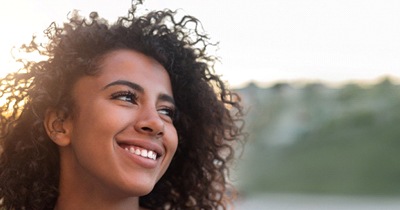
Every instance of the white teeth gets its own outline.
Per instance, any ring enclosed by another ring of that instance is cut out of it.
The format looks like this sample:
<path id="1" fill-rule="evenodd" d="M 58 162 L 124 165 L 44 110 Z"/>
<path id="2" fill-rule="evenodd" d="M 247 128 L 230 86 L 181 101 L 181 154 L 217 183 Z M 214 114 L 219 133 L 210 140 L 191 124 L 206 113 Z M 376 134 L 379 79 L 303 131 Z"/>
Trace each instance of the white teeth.
<path id="1" fill-rule="evenodd" d="M 147 157 L 153 159 L 153 151 L 149 151 L 147 155 Z"/>
<path id="2" fill-rule="evenodd" d="M 148 158 L 155 160 L 157 155 L 157 154 L 152 151 L 149 151 L 147 155 Z"/>
<path id="3" fill-rule="evenodd" d="M 154 160 L 156 160 L 157 156 L 157 155 L 154 151 L 143 149 L 142 150 L 138 148 L 134 149 L 136 148 L 130 147 L 126 147 L 125 150 L 132 154 L 133 154 L 144 157 Z"/>
<path id="4" fill-rule="evenodd" d="M 147 157 L 147 150 L 143 149 L 141 152 L 141 156 L 143 157 Z"/>
<path id="5" fill-rule="evenodd" d="M 140 149 L 136 149 L 135 153 L 136 155 L 140 155 L 141 153 Z"/>

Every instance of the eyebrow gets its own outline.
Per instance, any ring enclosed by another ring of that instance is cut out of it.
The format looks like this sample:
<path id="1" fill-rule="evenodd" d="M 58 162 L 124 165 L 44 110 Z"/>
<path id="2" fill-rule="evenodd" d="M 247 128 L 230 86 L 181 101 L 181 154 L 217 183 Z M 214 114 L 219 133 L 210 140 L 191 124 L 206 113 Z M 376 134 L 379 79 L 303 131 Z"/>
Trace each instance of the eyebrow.
<path id="1" fill-rule="evenodd" d="M 112 82 L 106 85 L 103 89 L 103 90 L 108 88 L 112 86 L 121 85 L 130 87 L 130 88 L 135 90 L 141 93 L 144 93 L 144 88 L 137 84 L 129 81 L 123 80 L 118 80 L 113 82 Z"/>
<path id="2" fill-rule="evenodd" d="M 120 85 L 127 86 L 132 89 L 137 91 L 143 94 L 145 91 L 143 87 L 135 83 L 125 80 L 119 80 L 112 82 L 106 85 L 103 89 L 103 90 L 108 88 L 112 86 Z M 166 101 L 171 103 L 174 105 L 175 105 L 175 101 L 173 97 L 167 94 L 160 94 L 158 98 L 158 99 L 162 101 Z"/>
<path id="3" fill-rule="evenodd" d="M 175 107 L 175 100 L 170 95 L 164 94 L 160 94 L 158 98 L 160 99 L 158 100 L 165 101 L 166 101 L 174 105 Z"/>

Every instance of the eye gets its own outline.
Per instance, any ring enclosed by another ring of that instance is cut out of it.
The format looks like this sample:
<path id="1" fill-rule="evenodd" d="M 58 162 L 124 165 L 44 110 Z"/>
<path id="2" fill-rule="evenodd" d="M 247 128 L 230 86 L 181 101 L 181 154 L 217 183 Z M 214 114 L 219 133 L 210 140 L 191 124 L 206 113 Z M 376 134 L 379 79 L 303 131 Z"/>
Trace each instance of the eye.
<path id="1" fill-rule="evenodd" d="M 112 100 L 119 100 L 128 102 L 134 104 L 136 104 L 137 99 L 137 95 L 134 93 L 130 91 L 121 91 L 112 94 L 111 97 Z"/>
<path id="2" fill-rule="evenodd" d="M 163 115 L 167 116 L 171 119 L 173 120 L 175 116 L 175 109 L 173 108 L 168 107 L 164 107 L 160 109 L 159 108 L 158 112 Z"/>

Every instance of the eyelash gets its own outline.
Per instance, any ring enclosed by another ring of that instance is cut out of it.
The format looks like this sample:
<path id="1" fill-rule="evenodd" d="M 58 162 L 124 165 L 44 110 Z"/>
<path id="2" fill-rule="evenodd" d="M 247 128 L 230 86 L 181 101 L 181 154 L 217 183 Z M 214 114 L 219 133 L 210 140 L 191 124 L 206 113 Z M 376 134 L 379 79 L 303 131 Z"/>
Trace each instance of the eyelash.
<path id="1" fill-rule="evenodd" d="M 121 91 L 119 92 L 114 93 L 111 95 L 111 99 L 116 100 L 120 100 L 132 103 L 132 104 L 136 104 L 136 102 L 138 98 L 136 94 L 130 91 Z"/>
<path id="2" fill-rule="evenodd" d="M 130 91 L 121 91 L 112 94 L 111 97 L 112 100 L 118 100 L 125 101 L 130 103 L 135 104 L 138 99 L 137 95 L 134 93 Z M 176 112 L 174 108 L 164 107 L 160 109 L 159 108 L 158 112 L 167 112 L 165 113 L 159 113 L 172 118 L 170 119 L 174 120 L 176 116 Z"/>
<path id="3" fill-rule="evenodd" d="M 174 120 L 175 116 L 175 110 L 173 108 L 165 107 L 160 109 L 159 108 L 158 112 L 162 111 L 162 112 L 166 111 L 168 113 L 159 113 L 165 115 L 169 117 L 173 120 Z"/>

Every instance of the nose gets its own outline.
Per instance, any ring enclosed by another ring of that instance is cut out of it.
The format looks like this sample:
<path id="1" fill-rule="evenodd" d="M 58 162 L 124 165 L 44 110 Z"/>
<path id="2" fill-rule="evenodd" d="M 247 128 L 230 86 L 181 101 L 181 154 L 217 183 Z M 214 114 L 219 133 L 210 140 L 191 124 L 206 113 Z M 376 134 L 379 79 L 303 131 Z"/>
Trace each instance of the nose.
<path id="1" fill-rule="evenodd" d="M 147 135 L 151 135 L 157 137 L 162 137 L 164 134 L 164 129 L 165 125 L 163 120 L 160 117 L 157 111 L 158 110 L 148 108 L 147 109 L 143 109 L 139 111 L 138 118 L 135 124 L 135 130 L 140 133 L 146 134 Z"/>

